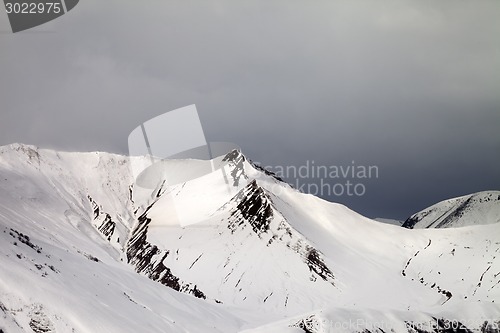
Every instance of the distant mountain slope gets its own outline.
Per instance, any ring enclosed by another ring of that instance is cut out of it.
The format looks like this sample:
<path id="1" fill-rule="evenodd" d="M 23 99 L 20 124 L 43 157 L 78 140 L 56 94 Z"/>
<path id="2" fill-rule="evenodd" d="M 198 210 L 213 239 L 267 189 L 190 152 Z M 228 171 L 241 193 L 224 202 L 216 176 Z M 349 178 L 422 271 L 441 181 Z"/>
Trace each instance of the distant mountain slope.
<path id="1" fill-rule="evenodd" d="M 402 226 L 409 229 L 438 228 L 442 228 L 459 227 L 473 225 L 480 225 L 498 223 L 500 222 L 500 191 L 485 191 L 469 195 L 443 201 L 429 207 L 411 216 L 404 222 Z"/>
<path id="2" fill-rule="evenodd" d="M 200 177 L 169 185 L 162 168 L 189 175 L 192 168 L 198 168 L 202 162 L 195 160 L 164 160 L 153 173 L 144 172 L 141 185 L 133 180 L 130 170 L 131 163 L 142 163 L 146 157 L 129 157 L 105 153 L 63 153 L 20 144 L 0 147 L 0 311 L 0 331 L 9 332 L 229 332 L 359 332 L 430 333 L 436 329 L 415 330 L 406 323 L 436 320 L 443 324 L 457 318 L 471 331 L 500 319 L 500 224 L 477 225 L 466 228 L 411 230 L 370 220 L 342 205 L 328 202 L 295 190 L 272 175 L 255 167 L 237 150 L 217 160 L 225 160 L 224 170 L 219 169 Z M 338 330 L 337 325 L 357 320 L 380 323 L 369 327 L 353 326 Z M 457 329 L 444 332 L 469 332 Z"/>
<path id="3" fill-rule="evenodd" d="M 393 219 L 383 218 L 374 218 L 375 221 L 379 222 L 393 225 L 400 226 L 403 224 L 403 221 Z"/>

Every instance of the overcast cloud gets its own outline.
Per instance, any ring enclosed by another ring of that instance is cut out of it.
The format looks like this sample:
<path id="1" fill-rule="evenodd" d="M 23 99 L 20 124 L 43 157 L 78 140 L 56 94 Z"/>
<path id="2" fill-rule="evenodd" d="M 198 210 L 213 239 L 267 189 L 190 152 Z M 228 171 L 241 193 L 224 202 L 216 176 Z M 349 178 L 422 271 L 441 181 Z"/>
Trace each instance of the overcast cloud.
<path id="1" fill-rule="evenodd" d="M 101 150 L 127 154 L 127 135 L 142 122 L 170 110 L 196 103 L 208 141 L 236 142 L 248 157 L 265 165 L 303 165 L 308 159 L 322 165 L 378 165 L 380 178 L 363 181 L 367 191 L 364 196 L 325 197 L 371 217 L 392 217 L 401 219 L 437 201 L 482 190 L 500 189 L 500 2 L 496 1 L 210 1 L 203 2 L 168 1 L 81 0 L 75 9 L 53 22 L 23 33 L 10 34 L 5 12 L 0 13 L 0 145 L 19 142 L 50 148 L 77 151 Z"/>

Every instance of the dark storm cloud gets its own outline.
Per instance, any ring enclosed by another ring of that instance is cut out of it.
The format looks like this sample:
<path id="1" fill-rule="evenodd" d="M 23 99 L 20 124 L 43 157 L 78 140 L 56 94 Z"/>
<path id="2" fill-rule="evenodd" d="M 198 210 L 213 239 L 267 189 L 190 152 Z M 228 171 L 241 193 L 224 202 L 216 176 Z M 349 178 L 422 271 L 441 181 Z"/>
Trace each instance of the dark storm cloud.
<path id="1" fill-rule="evenodd" d="M 431 1 L 399 2 L 342 1 L 309 3 L 301 1 L 192 3 L 167 1 L 142 2 L 84 0 L 70 13 L 42 28 L 46 33 L 0 34 L 0 85 L 1 117 L 0 144 L 22 142 L 68 150 L 102 150 L 127 153 L 127 134 L 140 123 L 169 110 L 196 103 L 208 141 L 228 141 L 238 143 L 249 157 L 266 165 L 303 165 L 308 159 L 324 165 L 366 164 L 379 166 L 379 178 L 366 180 L 366 195 L 359 197 L 328 197 L 367 215 L 401 218 L 436 201 L 481 190 L 500 188 L 500 94 L 500 49 L 498 16 L 500 9 L 498 2 Z"/>

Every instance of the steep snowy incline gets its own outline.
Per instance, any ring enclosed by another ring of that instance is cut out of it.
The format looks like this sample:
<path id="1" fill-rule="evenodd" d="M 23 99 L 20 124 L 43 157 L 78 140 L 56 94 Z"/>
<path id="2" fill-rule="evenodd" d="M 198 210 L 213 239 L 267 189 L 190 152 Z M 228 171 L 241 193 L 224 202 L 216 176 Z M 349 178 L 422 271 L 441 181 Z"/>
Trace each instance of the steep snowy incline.
<path id="1" fill-rule="evenodd" d="M 406 220 L 402 226 L 410 229 L 460 227 L 470 225 L 487 224 L 500 223 L 500 191 L 485 191 L 469 195 L 442 201 L 423 210 L 413 215 Z"/>

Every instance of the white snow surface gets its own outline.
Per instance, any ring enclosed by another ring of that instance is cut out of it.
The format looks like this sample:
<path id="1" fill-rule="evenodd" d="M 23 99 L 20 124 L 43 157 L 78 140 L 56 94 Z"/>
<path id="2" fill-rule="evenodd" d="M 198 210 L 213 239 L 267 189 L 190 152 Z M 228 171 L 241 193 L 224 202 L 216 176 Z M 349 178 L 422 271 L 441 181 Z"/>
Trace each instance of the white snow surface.
<path id="1" fill-rule="evenodd" d="M 129 157 L 100 152 L 84 153 L 58 152 L 20 144 L 0 146 L 0 332 L 205 332 L 362 332 L 365 328 L 370 332 L 416 332 L 408 323 L 432 323 L 435 319 L 456 320 L 479 333 L 485 322 L 496 326 L 500 320 L 500 225 L 498 221 L 499 201 L 493 199 L 497 192 L 484 192 L 469 197 L 481 203 L 469 207 L 453 225 L 461 228 L 420 228 L 419 221 L 412 230 L 368 219 L 342 205 L 329 202 L 297 191 L 254 166 L 236 150 L 225 156 L 229 165 L 204 176 L 170 186 L 167 177 L 154 179 L 155 186 L 143 188 L 134 182 L 130 165 L 144 163 L 148 157 Z M 184 179 L 201 163 L 193 160 L 162 161 Z M 469 199 L 453 199 L 441 204 L 449 208 L 459 206 Z M 447 209 L 442 207 L 431 214 L 441 214 Z"/>

